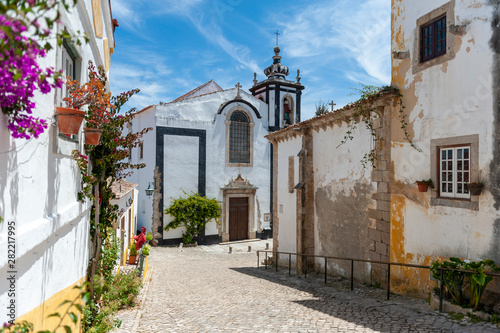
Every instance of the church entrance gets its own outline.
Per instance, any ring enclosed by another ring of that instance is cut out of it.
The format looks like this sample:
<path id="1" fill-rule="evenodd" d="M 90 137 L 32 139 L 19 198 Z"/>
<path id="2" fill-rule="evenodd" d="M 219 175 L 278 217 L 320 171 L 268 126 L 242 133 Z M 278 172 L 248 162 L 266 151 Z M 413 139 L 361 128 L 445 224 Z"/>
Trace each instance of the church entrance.
<path id="1" fill-rule="evenodd" d="M 248 239 L 248 213 L 249 209 L 248 204 L 248 197 L 237 197 L 235 198 L 229 198 L 229 240 L 232 241 Z"/>

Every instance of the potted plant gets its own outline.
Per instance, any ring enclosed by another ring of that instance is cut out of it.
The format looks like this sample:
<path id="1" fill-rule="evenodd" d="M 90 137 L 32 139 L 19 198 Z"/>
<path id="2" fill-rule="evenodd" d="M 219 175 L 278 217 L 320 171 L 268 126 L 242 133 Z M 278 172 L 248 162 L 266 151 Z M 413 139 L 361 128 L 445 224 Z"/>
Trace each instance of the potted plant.
<path id="1" fill-rule="evenodd" d="M 135 240 L 132 240 L 129 247 L 129 259 L 128 263 L 132 265 L 136 263 L 137 254 L 136 243 L 135 245 Z"/>
<path id="2" fill-rule="evenodd" d="M 150 254 L 150 245 L 146 244 L 145 244 L 142 249 L 142 255 L 147 256 Z"/>
<path id="3" fill-rule="evenodd" d="M 473 182 L 466 184 L 466 188 L 469 189 L 470 194 L 473 195 L 480 195 L 484 186 L 485 185 L 481 182 Z"/>
<path id="4" fill-rule="evenodd" d="M 80 109 L 89 102 L 89 93 L 87 84 L 81 85 L 79 81 L 75 80 L 72 80 L 68 77 L 66 84 L 68 96 L 63 99 L 67 107 L 56 107 L 57 119 L 59 132 L 68 135 L 77 135 L 86 113 Z"/>
<path id="5" fill-rule="evenodd" d="M 84 127 L 85 142 L 86 144 L 95 145 L 99 144 L 99 140 L 102 133 L 101 127 L 110 121 L 110 113 L 109 111 L 112 106 L 110 102 L 111 97 L 111 93 L 106 92 L 106 75 L 103 67 L 99 65 L 96 71 L 96 69 L 91 61 L 89 61 L 89 81 L 87 84 L 89 99 L 88 108 L 85 117 L 87 127 Z"/>
<path id="6" fill-rule="evenodd" d="M 427 192 L 427 190 L 429 186 L 432 188 L 434 187 L 431 179 L 426 179 L 428 180 L 424 180 L 418 181 L 416 182 L 418 186 L 419 192 Z"/>

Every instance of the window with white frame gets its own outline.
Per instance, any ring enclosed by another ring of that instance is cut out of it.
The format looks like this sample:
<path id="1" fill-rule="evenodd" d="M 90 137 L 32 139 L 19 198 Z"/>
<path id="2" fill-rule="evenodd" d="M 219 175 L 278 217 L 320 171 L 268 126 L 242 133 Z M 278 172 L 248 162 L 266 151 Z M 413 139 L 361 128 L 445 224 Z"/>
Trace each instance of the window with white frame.
<path id="1" fill-rule="evenodd" d="M 439 181 L 440 196 L 443 197 L 468 199 L 470 198 L 470 194 L 466 184 L 470 183 L 471 175 L 471 146 L 460 146 L 458 147 L 444 147 L 440 148 Z"/>
<path id="2" fill-rule="evenodd" d="M 75 64 L 76 60 L 75 54 L 69 45 L 65 42 L 62 49 L 62 65 L 63 77 L 65 81 L 69 79 L 70 80 L 76 80 L 76 68 Z M 66 86 L 62 91 L 62 98 L 68 97 Z"/>

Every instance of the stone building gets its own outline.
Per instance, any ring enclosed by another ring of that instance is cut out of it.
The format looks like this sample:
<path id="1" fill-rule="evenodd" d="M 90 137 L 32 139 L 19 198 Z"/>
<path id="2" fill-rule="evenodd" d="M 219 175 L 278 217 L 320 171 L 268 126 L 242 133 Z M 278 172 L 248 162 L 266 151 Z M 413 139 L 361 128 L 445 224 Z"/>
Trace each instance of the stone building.
<path id="1" fill-rule="evenodd" d="M 266 80 L 260 82 L 254 77 L 254 85 L 250 88 L 251 94 L 242 90 L 239 82 L 234 89 L 223 90 L 215 81 L 210 81 L 171 102 L 150 106 L 138 112 L 131 125 L 133 132 L 149 126 L 154 130 L 145 135 L 143 145 L 132 152 L 132 162 L 137 163 L 146 163 L 146 168 L 137 171 L 128 180 L 139 184 L 139 201 L 138 226 L 154 231 L 161 244 L 174 244 L 180 241 L 183 229 L 164 231 L 163 227 L 172 219 L 162 213 L 170 204 L 171 200 L 192 192 L 218 200 L 222 208 L 220 221 L 211 221 L 197 241 L 203 243 L 238 240 L 271 236 L 270 232 L 272 225 L 271 146 L 264 136 L 271 132 L 300 121 L 301 92 L 304 88 L 300 83 L 300 76 L 294 81 L 286 80 L 290 70 L 281 63 L 280 49 L 276 46 L 272 65 L 265 69 Z M 147 196 L 148 189 L 155 194 Z"/>
<path id="2" fill-rule="evenodd" d="M 343 144 L 351 120 L 359 115 L 355 103 L 340 110 L 296 124 L 266 136 L 274 146 L 274 250 L 312 254 L 429 265 L 433 260 L 457 257 L 468 259 L 489 258 L 500 264 L 500 158 L 498 66 L 499 38 L 497 23 L 499 18 L 499 5 L 497 1 L 451 0 L 430 1 L 392 0 L 392 84 L 403 96 L 389 90 L 364 103 L 377 119 L 372 122 L 374 135 L 360 123 L 351 134 L 354 139 Z M 393 291 L 424 295 L 430 290 L 429 271 L 395 267 L 391 272 Z M 385 266 L 360 264 L 355 269 L 357 278 L 366 282 L 385 282 Z M 349 276 L 350 268 L 336 260 L 329 269 L 338 274 Z M 416 181 L 431 179 L 435 187 L 425 192 L 418 192 Z M 363 169 L 360 160 L 370 151 L 375 159 L 374 165 Z M 480 195 L 471 194 L 467 183 L 482 182 L 484 187 Z M 317 269 L 322 268 L 323 262 L 319 259 L 314 263 Z M 299 262 L 299 270 L 305 267 Z"/>
<path id="3" fill-rule="evenodd" d="M 79 291 L 72 288 L 85 282 L 90 250 L 89 230 L 91 205 L 89 201 L 82 203 L 78 201 L 77 194 L 81 189 L 80 171 L 71 154 L 74 149 L 84 153 L 84 139 L 82 127 L 79 135 L 70 137 L 59 133 L 54 108 L 62 105 L 62 99 L 65 95 L 66 89 L 54 89 L 48 94 L 35 94 L 36 109 L 33 114 L 48 121 L 48 129 L 36 139 L 13 139 L 7 129 L 7 118 L 0 112 L 0 217 L 5 221 L 0 224 L 0 253 L 0 275 L 2 279 L 0 286 L 0 324 L 12 319 L 5 307 L 14 300 L 17 321 L 26 320 L 34 324 L 34 330 L 53 330 L 60 319 L 48 318 L 49 314 L 60 311 L 58 307 L 64 300 L 73 299 Z M 54 28 L 59 32 L 66 28 L 70 33 L 83 32 L 90 38 L 90 42 L 77 45 L 67 40 L 58 47 L 55 38 L 49 39 L 53 47 L 39 63 L 42 68 L 51 67 L 63 71 L 63 75 L 82 81 L 87 80 L 87 68 L 89 59 L 97 66 L 102 64 L 110 80 L 110 55 L 115 47 L 114 33 L 115 23 L 112 18 L 110 0 L 81 0 L 68 12 L 62 10 L 60 19 Z M 9 226 L 15 224 L 15 274 L 15 291 L 13 295 L 9 290 L 11 285 L 5 282 L 7 272 L 12 270 L 7 260 Z"/>

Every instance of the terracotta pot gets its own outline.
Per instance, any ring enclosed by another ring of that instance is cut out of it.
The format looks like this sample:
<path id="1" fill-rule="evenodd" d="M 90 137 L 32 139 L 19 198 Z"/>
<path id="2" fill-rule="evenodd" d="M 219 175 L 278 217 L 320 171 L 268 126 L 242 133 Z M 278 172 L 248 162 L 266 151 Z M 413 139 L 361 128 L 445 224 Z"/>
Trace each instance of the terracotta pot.
<path id="1" fill-rule="evenodd" d="M 470 184 L 466 184 L 467 189 L 468 188 L 471 195 L 475 195 L 476 196 L 481 194 L 482 190 L 484 185 L 476 185 L 476 184 L 471 186 Z"/>
<path id="2" fill-rule="evenodd" d="M 98 145 L 100 141 L 100 137 L 102 133 L 102 129 L 100 129 L 84 127 L 85 143 L 91 145 Z"/>
<path id="3" fill-rule="evenodd" d="M 419 191 L 420 192 L 427 192 L 428 188 L 429 185 L 425 184 L 421 184 L 417 183 Z"/>
<path id="4" fill-rule="evenodd" d="M 128 262 L 130 265 L 134 265 L 136 264 L 136 260 L 137 256 L 135 256 L 129 255 L 129 259 Z"/>
<path id="5" fill-rule="evenodd" d="M 79 110 L 68 108 L 60 107 L 56 107 L 56 113 L 59 132 L 63 134 L 70 135 L 78 135 L 81 124 L 84 120 L 85 112 Z"/>

